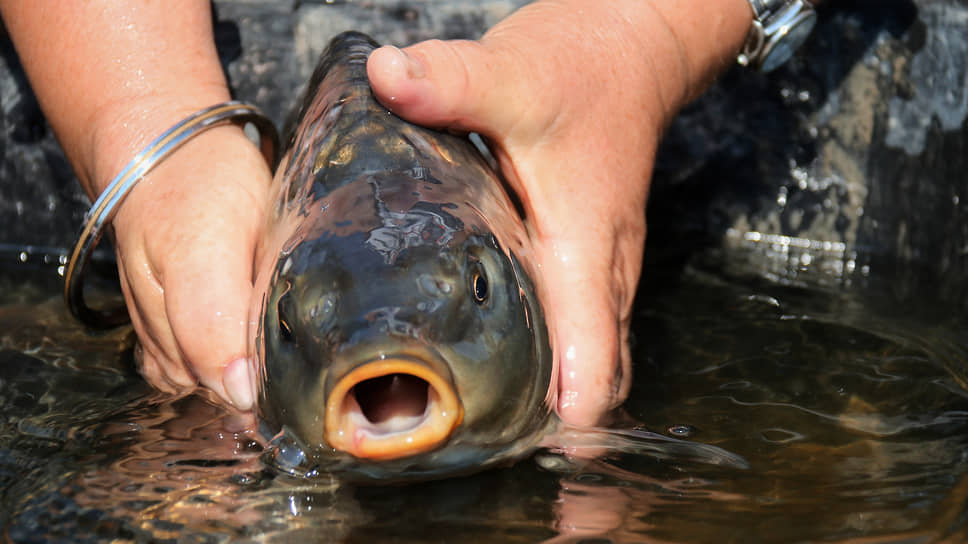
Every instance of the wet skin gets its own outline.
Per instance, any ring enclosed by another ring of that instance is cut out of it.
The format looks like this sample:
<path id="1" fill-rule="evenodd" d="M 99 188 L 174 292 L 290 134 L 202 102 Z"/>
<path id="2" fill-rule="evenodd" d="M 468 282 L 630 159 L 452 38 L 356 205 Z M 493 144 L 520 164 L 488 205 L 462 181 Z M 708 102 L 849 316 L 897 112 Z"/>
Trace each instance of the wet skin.
<path id="1" fill-rule="evenodd" d="M 298 451 L 301 468 L 280 467 L 294 472 L 347 471 L 380 477 L 432 476 L 471 470 L 519 456 L 531 450 L 550 427 L 555 397 L 554 364 L 543 313 L 535 294 L 533 257 L 520 216 L 496 174 L 468 139 L 411 125 L 392 115 L 373 98 L 366 75 L 365 60 L 376 44 L 358 33 L 338 36 L 325 52 L 308 88 L 288 150 L 275 178 L 266 234 L 258 253 L 252 353 L 258 382 L 258 411 L 264 430 L 276 448 Z"/>

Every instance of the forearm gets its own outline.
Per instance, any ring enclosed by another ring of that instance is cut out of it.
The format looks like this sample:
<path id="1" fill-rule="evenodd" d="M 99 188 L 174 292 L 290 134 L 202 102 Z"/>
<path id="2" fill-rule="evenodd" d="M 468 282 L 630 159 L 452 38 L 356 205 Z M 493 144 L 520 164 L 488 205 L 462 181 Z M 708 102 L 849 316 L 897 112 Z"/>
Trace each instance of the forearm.
<path id="1" fill-rule="evenodd" d="M 209 2 L 201 0 L 175 2 L 107 0 L 72 2 L 34 2 L 27 0 L 0 0 L 0 11 L 45 114 L 88 194 L 94 197 L 143 146 L 186 115 L 201 108 L 228 99 L 229 93 L 214 45 Z"/>
<path id="2" fill-rule="evenodd" d="M 668 92 L 673 99 L 672 104 L 676 110 L 703 93 L 713 79 L 728 67 L 734 64 L 752 23 L 752 11 L 747 0 L 662 0 L 649 3 L 666 24 L 666 32 L 673 34 L 682 58 L 682 78 L 669 78 L 666 82 L 671 88 Z"/>

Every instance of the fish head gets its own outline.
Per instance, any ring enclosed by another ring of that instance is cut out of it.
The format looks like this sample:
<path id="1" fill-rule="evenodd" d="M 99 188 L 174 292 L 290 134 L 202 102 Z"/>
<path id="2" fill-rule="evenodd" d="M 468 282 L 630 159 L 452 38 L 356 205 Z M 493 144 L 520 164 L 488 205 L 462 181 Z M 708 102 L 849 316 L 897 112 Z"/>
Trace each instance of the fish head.
<path id="1" fill-rule="evenodd" d="M 458 184 L 454 190 L 408 171 L 365 175 L 301 207 L 277 225 L 294 225 L 279 237 L 278 250 L 267 254 L 258 282 L 257 326 L 252 351 L 259 367 L 259 414 L 264 423 L 299 448 L 305 463 L 326 470 L 355 470 L 380 477 L 431 475 L 475 468 L 519 455 L 534 445 L 548 424 L 553 404 L 553 365 L 545 322 L 528 266 L 518 256 L 529 255 L 520 218 L 495 180 L 480 184 Z"/>

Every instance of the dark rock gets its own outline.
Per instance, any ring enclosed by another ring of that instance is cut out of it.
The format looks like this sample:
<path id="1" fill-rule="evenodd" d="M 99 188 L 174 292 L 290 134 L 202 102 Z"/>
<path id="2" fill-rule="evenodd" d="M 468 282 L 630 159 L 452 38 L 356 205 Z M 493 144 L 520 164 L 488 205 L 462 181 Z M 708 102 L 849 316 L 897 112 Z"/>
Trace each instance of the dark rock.
<path id="1" fill-rule="evenodd" d="M 968 242 L 964 198 L 968 160 L 968 67 L 968 40 L 962 29 L 968 20 L 968 6 L 958 1 L 860 1 L 827 3 L 817 30 L 806 48 L 790 63 L 770 75 L 752 74 L 737 68 L 726 74 L 707 94 L 681 114 L 668 133 L 658 159 L 650 211 L 650 245 L 657 250 L 687 242 L 692 257 L 708 248 L 727 248 L 732 263 L 739 257 L 742 269 L 780 282 L 835 285 L 885 283 L 900 296 L 933 296 L 942 299 L 962 299 Z"/>

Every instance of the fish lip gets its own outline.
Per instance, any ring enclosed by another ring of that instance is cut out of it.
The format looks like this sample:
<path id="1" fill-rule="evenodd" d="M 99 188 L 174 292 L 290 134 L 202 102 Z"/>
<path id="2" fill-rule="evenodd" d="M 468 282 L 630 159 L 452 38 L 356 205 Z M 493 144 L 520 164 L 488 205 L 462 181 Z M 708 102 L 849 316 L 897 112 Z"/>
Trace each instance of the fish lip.
<path id="1" fill-rule="evenodd" d="M 436 449 L 448 439 L 463 420 L 463 409 L 449 369 L 435 358 L 408 354 L 392 354 L 366 360 L 353 368 L 334 383 L 327 396 L 324 420 L 324 439 L 329 446 L 358 458 L 379 461 L 408 457 Z M 411 425 L 402 429 L 388 429 L 380 423 L 371 423 L 364 414 L 353 392 L 354 387 L 364 381 L 394 374 L 404 374 L 416 377 L 427 383 L 427 404 L 423 415 L 415 416 Z"/>

